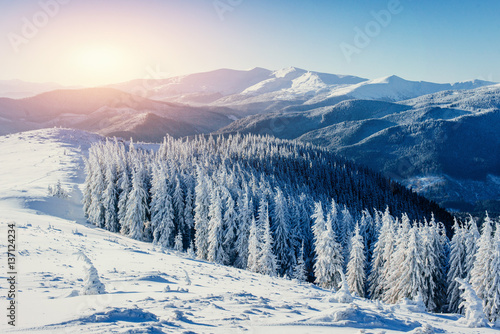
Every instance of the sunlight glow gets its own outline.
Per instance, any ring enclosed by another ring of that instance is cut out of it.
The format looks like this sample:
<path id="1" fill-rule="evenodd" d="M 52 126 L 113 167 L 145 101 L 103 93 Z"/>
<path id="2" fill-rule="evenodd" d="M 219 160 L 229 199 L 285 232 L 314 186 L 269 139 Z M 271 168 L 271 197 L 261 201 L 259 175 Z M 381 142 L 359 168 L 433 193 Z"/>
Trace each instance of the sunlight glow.
<path id="1" fill-rule="evenodd" d="M 74 64 L 76 74 L 82 78 L 87 78 L 87 82 L 92 85 L 97 85 L 117 82 L 123 79 L 124 74 L 130 66 L 134 64 L 133 59 L 128 59 L 125 52 L 117 48 L 108 46 L 91 46 L 87 47 L 84 47 L 75 51 Z"/>

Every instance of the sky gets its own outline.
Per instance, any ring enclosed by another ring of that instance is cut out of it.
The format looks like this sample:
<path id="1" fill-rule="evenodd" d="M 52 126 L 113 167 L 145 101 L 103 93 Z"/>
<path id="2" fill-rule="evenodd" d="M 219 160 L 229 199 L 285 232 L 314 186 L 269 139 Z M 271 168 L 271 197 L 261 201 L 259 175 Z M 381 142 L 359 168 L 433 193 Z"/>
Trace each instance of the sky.
<path id="1" fill-rule="evenodd" d="M 35 82 L 56 82 L 64 85 L 91 86 L 121 82 L 137 78 L 165 77 L 212 70 L 220 68 L 247 69 L 258 67 L 277 69 L 292 66 L 314 71 L 355 75 L 371 79 L 395 74 L 409 80 L 419 80 L 437 82 L 455 82 L 473 79 L 480 79 L 500 82 L 500 0 L 473 1 L 389 0 L 320 0 L 310 1 L 278 0 L 0 0 L 0 80 L 18 79 Z"/>

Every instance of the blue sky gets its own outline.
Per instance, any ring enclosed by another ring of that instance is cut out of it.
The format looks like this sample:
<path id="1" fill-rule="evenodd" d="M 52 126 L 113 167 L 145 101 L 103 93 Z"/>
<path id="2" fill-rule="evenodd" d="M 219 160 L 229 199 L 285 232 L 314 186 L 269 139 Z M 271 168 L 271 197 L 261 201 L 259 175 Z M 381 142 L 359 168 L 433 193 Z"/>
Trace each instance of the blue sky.
<path id="1" fill-rule="evenodd" d="M 412 1 L 404 0 L 378 1 L 208 0 L 64 0 L 44 0 L 38 1 L 16 0 L 0 0 L 0 34 L 4 36 L 0 41 L 0 79 L 21 79 L 29 81 L 49 81 L 72 85 L 94 85 L 127 80 L 146 76 L 149 68 L 161 68 L 163 73 L 174 75 L 224 68 L 247 69 L 259 66 L 272 69 L 294 66 L 310 70 L 342 74 L 350 74 L 371 78 L 395 74 L 410 80 L 452 82 L 480 78 L 487 80 L 500 81 L 500 37 L 500 1 Z M 377 21 L 373 13 L 388 13 L 381 22 Z M 50 4 L 53 12 L 49 13 L 40 3 Z M 35 25 L 36 33 L 26 28 L 26 23 Z"/>

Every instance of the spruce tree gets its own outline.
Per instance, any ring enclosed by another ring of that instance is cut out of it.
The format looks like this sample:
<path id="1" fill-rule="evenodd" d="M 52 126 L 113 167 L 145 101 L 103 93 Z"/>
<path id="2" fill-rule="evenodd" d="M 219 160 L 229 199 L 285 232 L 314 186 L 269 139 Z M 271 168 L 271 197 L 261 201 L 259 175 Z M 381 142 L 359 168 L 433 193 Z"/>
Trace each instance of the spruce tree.
<path id="1" fill-rule="evenodd" d="M 459 306 L 463 301 L 461 297 L 460 285 L 456 278 L 461 279 L 467 279 L 466 264 L 466 256 L 467 258 L 465 239 L 465 232 L 463 227 L 459 225 L 459 224 L 456 218 L 453 226 L 454 234 L 451 243 L 450 264 L 447 278 L 448 282 L 448 289 L 447 293 L 448 297 L 448 311 L 455 313 L 463 313 Z"/>
<path id="2" fill-rule="evenodd" d="M 212 262 L 219 264 L 225 264 L 227 260 L 227 255 L 224 250 L 223 245 L 224 232 L 223 228 L 221 195 L 221 191 L 219 187 L 215 187 L 212 192 L 210 197 L 209 218 L 209 228 L 208 251 L 208 255 L 207 259 Z"/>
<path id="3" fill-rule="evenodd" d="M 200 259 L 207 259 L 208 255 L 209 225 L 210 188 L 210 182 L 200 166 L 197 166 L 197 175 L 195 193 L 195 213 L 194 217 L 195 231 L 195 244 L 197 256 Z"/>
<path id="4" fill-rule="evenodd" d="M 273 221 L 274 251 L 280 268 L 279 273 L 281 276 L 286 275 L 291 276 L 293 273 L 293 269 L 296 263 L 296 260 L 292 243 L 292 237 L 290 233 L 290 215 L 288 209 L 286 200 L 281 189 L 277 188 L 274 198 L 274 217 Z"/>
<path id="5" fill-rule="evenodd" d="M 360 234 L 360 229 L 358 224 L 356 224 L 354 235 L 351 239 L 351 248 L 349 260 L 347 267 L 347 281 L 349 288 L 350 292 L 355 294 L 361 297 L 365 297 L 365 286 L 366 272 L 365 274 L 366 258 L 365 252 L 364 250 L 365 246 L 363 238 Z"/>

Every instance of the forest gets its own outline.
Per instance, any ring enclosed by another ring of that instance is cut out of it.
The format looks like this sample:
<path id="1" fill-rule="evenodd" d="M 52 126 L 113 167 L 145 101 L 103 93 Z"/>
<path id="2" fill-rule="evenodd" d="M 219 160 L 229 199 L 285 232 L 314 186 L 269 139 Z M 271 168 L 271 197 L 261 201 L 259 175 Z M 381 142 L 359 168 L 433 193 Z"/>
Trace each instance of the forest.
<path id="1" fill-rule="evenodd" d="M 486 217 L 481 235 L 473 218 L 460 223 L 436 204 L 371 170 L 361 167 L 326 150 L 309 144 L 263 136 L 245 135 L 201 136 L 188 139 L 165 138 L 157 150 L 148 150 L 137 144 L 108 140 L 93 145 L 85 162 L 86 176 L 83 198 L 84 212 L 89 222 L 101 228 L 167 248 L 186 252 L 192 257 L 273 276 L 279 276 L 313 282 L 324 288 L 336 290 L 340 288 L 344 275 L 351 294 L 392 303 L 410 300 L 419 302 L 429 311 L 466 312 L 474 302 L 483 300 L 485 316 L 493 321 L 499 317 L 500 299 L 500 235 L 497 223 Z"/>

